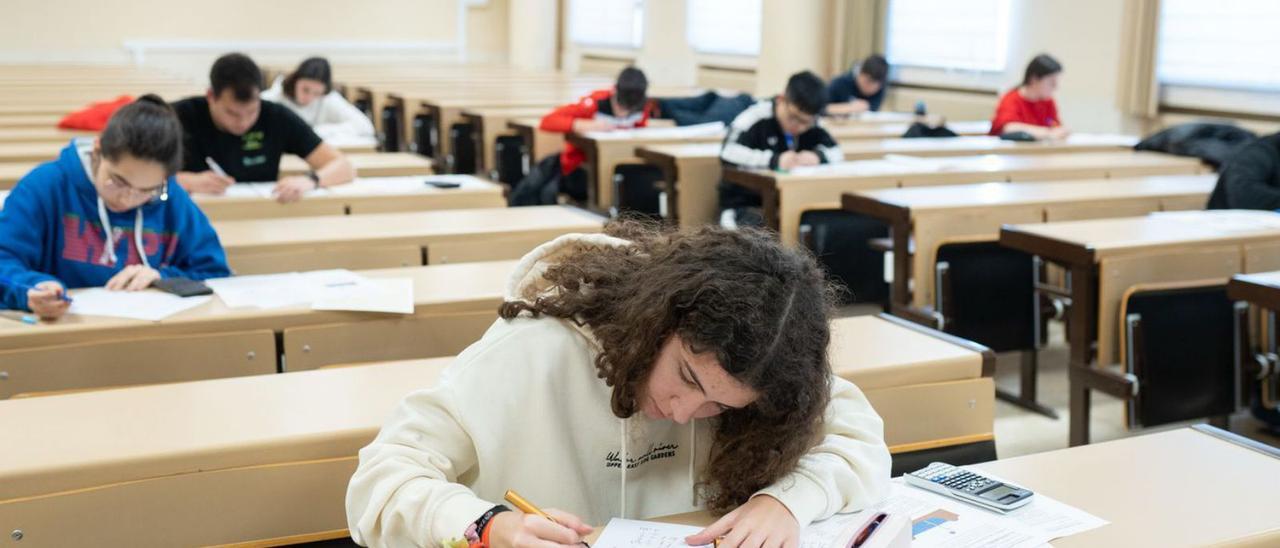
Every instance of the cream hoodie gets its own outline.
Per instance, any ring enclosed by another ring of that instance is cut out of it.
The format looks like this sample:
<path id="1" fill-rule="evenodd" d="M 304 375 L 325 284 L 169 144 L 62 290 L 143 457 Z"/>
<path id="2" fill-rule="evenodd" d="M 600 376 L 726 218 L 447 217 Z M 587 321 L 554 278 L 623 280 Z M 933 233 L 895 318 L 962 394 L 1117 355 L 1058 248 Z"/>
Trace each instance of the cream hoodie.
<path id="1" fill-rule="evenodd" d="M 598 346 L 587 330 L 556 318 L 499 320 L 446 370 L 437 386 L 409 394 L 370 445 L 359 451 L 359 466 L 351 480 L 345 502 L 352 538 L 367 546 L 439 546 L 440 541 L 461 536 L 469 524 L 502 500 L 506 489 L 514 489 L 536 504 L 570 511 L 592 524 L 605 524 L 610 517 L 648 518 L 697 510 L 693 484 L 707 460 L 714 418 L 685 424 L 647 419 L 641 413 L 622 421 L 610 411 L 611 390 L 597 375 L 594 363 Z M 891 460 L 883 439 L 883 422 L 856 386 L 833 375 L 823 437 L 791 473 L 759 493 L 777 497 L 803 525 L 836 513 L 857 510 L 879 501 L 887 492 Z M 518 264 L 505 298 L 528 300 L 545 289 L 544 270 L 580 242 L 601 245 L 629 245 L 625 240 L 597 234 L 563 236 L 534 250 Z"/>
<path id="2" fill-rule="evenodd" d="M 281 104 L 290 109 L 312 127 L 313 131 L 325 141 L 340 143 L 357 139 L 372 139 L 376 136 L 374 126 L 367 116 L 344 98 L 341 94 L 334 90 L 305 106 L 296 103 L 283 93 L 283 77 L 278 77 L 270 88 L 261 93 L 261 98 Z"/>

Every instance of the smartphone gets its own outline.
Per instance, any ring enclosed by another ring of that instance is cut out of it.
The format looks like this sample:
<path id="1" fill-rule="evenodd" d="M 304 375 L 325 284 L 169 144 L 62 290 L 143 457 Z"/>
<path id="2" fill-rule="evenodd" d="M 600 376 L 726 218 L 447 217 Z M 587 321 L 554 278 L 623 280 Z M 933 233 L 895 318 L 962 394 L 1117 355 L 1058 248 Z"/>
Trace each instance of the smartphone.
<path id="1" fill-rule="evenodd" d="M 426 180 L 425 184 L 436 188 L 443 189 L 454 189 L 458 188 L 462 185 L 456 182 L 452 182 L 436 180 Z"/>
<path id="2" fill-rule="evenodd" d="M 182 297 L 187 297 L 213 294 L 213 291 L 205 283 L 183 277 L 176 277 L 174 278 L 164 278 L 153 282 L 152 286 L 162 291 Z"/>

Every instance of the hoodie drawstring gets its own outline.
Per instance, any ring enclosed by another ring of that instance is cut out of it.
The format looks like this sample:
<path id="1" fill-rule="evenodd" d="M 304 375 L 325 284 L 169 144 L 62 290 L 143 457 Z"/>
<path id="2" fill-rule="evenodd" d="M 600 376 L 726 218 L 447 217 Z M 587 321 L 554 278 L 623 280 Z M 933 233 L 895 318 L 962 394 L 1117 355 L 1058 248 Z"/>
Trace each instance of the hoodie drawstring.
<path id="1" fill-rule="evenodd" d="M 104 202 L 100 196 L 97 199 L 98 214 L 105 233 L 105 242 L 103 253 L 99 260 L 99 264 L 108 265 L 117 264 L 117 256 L 115 252 L 115 239 L 112 233 L 112 228 Z M 137 249 L 143 265 L 150 268 L 149 262 L 144 249 L 142 236 L 143 224 L 143 217 L 141 208 L 136 208 L 135 213 L 134 244 Z"/>
<path id="2" fill-rule="evenodd" d="M 697 507 L 696 475 L 695 474 L 695 463 L 697 455 L 696 436 L 696 419 L 690 420 L 690 452 L 688 474 L 691 492 L 691 505 Z"/>
<path id="3" fill-rule="evenodd" d="M 626 419 L 620 419 L 621 425 L 620 433 L 621 455 L 621 460 L 620 465 L 621 473 L 620 496 L 621 500 L 620 509 L 620 518 L 626 519 L 626 506 L 627 502 L 626 489 L 626 483 L 628 452 L 628 443 L 629 425 Z"/>

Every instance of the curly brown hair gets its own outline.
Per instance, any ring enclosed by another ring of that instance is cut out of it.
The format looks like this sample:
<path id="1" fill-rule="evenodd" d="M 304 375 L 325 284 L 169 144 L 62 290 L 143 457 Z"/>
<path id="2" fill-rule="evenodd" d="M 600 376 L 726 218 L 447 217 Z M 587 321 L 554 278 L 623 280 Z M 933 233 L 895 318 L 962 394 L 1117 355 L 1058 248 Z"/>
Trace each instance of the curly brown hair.
<path id="1" fill-rule="evenodd" d="M 711 226 L 678 232 L 633 220 L 607 226 L 606 233 L 632 241 L 633 245 L 618 247 L 585 244 L 543 274 L 550 288 L 532 302 L 512 301 L 500 305 L 500 316 L 509 319 L 524 313 L 568 319 L 590 328 L 602 347 L 595 361 L 599 376 L 613 389 L 611 403 L 613 414 L 624 419 L 639 411 L 638 401 L 664 341 L 678 333 L 695 353 L 712 352 L 730 375 L 759 393 L 759 399 L 742 409 L 729 410 L 716 417 L 711 456 L 698 485 L 710 510 L 723 513 L 745 502 L 752 494 L 787 475 L 817 440 L 830 393 L 827 352 L 833 292 L 813 257 L 801 249 L 784 247 L 769 233 L 753 230 L 730 231 Z"/>

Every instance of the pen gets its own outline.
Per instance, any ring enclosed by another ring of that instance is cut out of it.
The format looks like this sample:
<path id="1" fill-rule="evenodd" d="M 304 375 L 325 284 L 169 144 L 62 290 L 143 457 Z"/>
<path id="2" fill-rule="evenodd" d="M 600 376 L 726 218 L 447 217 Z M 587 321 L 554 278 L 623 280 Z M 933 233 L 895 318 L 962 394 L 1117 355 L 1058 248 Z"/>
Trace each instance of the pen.
<path id="1" fill-rule="evenodd" d="M 24 284 L 5 278 L 0 278 L 0 284 L 8 285 L 17 289 L 28 291 L 36 289 L 34 286 Z M 62 300 L 71 304 L 72 299 L 64 292 L 58 297 Z"/>
<path id="2" fill-rule="evenodd" d="M 504 496 L 505 500 L 509 502 L 522 512 L 537 515 L 547 519 L 555 523 L 560 524 L 556 520 L 525 499 L 513 490 L 507 490 Z M 589 548 L 589 544 L 582 542 L 581 544 Z"/>
<path id="3" fill-rule="evenodd" d="M 886 513 L 882 512 L 873 517 L 870 521 L 850 544 L 850 548 L 859 548 L 865 543 L 884 521 L 887 517 Z"/>
<path id="4" fill-rule="evenodd" d="M 208 167 L 213 171 L 220 176 L 226 177 L 227 173 L 221 168 L 219 164 L 210 157 L 206 155 L 205 161 Z"/>

